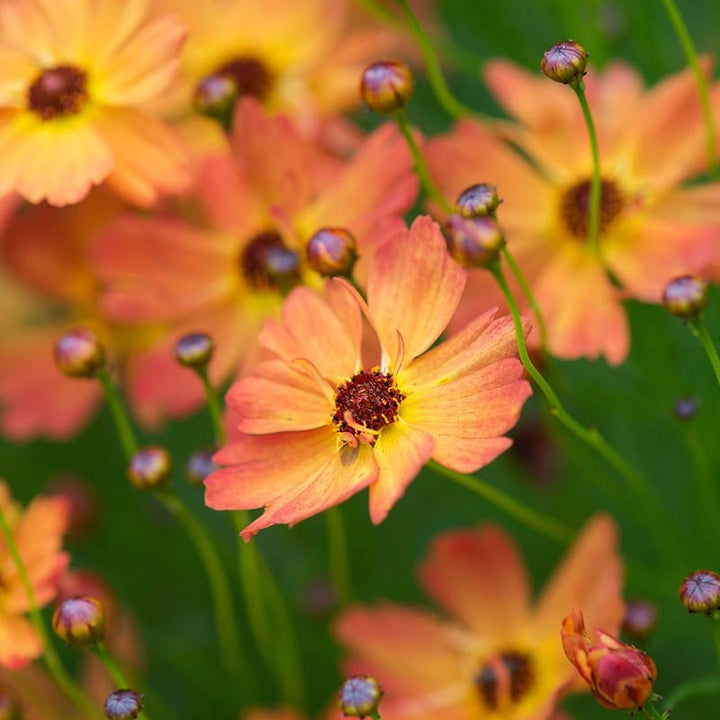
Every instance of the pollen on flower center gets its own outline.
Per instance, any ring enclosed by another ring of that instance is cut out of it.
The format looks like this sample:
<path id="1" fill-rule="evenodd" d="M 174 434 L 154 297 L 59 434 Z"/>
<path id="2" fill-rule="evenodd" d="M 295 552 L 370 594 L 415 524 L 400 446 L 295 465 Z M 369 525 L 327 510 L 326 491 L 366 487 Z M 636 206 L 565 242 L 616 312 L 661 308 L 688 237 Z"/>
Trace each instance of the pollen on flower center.
<path id="1" fill-rule="evenodd" d="M 572 186 L 563 194 L 560 204 L 560 215 L 562 223 L 570 234 L 579 240 L 583 240 L 587 238 L 591 187 L 591 180 L 585 180 Z M 622 192 L 614 181 L 602 179 L 601 185 L 600 233 L 602 235 L 621 212 L 625 205 L 625 199 Z"/>
<path id="2" fill-rule="evenodd" d="M 335 412 L 332 418 L 340 433 L 346 433 L 348 438 L 374 444 L 379 430 L 392 423 L 397 419 L 400 404 L 405 397 L 395 385 L 393 376 L 375 369 L 370 371 L 362 370 L 345 383 L 337 388 L 335 400 Z"/>
<path id="3" fill-rule="evenodd" d="M 42 71 L 30 86 L 27 93 L 28 108 L 45 120 L 51 120 L 57 117 L 71 115 L 79 113 L 88 98 L 87 91 L 87 76 L 85 72 L 72 65 L 59 65 Z"/>
<path id="4" fill-rule="evenodd" d="M 254 289 L 276 289 L 285 292 L 298 282 L 300 277 L 300 260 L 298 254 L 285 246 L 280 235 L 275 230 L 260 233 L 252 238 L 243 249 L 240 260 L 240 264 L 243 276 L 249 285 Z"/>
<path id="5" fill-rule="evenodd" d="M 261 60 L 251 57 L 240 57 L 224 63 L 215 74 L 230 78 L 235 82 L 239 96 L 251 96 L 261 101 L 268 97 L 273 85 L 273 74 Z"/>
<path id="6" fill-rule="evenodd" d="M 478 690 L 484 705 L 491 711 L 505 708 L 510 704 L 516 704 L 521 701 L 533 685 L 535 677 L 531 659 L 527 654 L 515 651 L 505 651 L 487 659 L 474 678 L 474 683 Z"/>

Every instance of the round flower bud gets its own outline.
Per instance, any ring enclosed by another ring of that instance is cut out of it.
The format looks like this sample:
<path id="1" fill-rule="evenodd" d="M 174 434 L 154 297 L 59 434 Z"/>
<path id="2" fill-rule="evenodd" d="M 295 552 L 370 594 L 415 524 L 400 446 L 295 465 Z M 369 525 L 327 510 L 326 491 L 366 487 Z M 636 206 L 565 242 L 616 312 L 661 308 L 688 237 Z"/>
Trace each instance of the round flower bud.
<path id="1" fill-rule="evenodd" d="M 148 446 L 141 449 L 132 457 L 127 471 L 127 475 L 132 484 L 141 489 L 155 489 L 163 486 L 167 482 L 171 469 L 171 458 L 169 452 L 161 446 Z"/>
<path id="2" fill-rule="evenodd" d="M 400 62 L 388 60 L 374 63 L 369 66 L 363 71 L 360 88 L 361 99 L 370 110 L 382 114 L 392 114 L 404 108 L 412 94 L 414 85 L 412 74 L 408 66 Z"/>
<path id="3" fill-rule="evenodd" d="M 627 602 L 625 612 L 625 616 L 623 620 L 623 629 L 627 634 L 639 639 L 646 637 L 655 627 L 657 620 L 657 610 L 654 604 L 647 600 L 638 599 Z"/>
<path id="4" fill-rule="evenodd" d="M 201 485 L 206 477 L 220 467 L 212 460 L 215 450 L 201 450 L 192 454 L 188 460 L 186 467 L 186 476 L 188 481 L 193 485 Z"/>
<path id="5" fill-rule="evenodd" d="M 57 341 L 54 348 L 55 361 L 60 371 L 68 377 L 79 378 L 93 378 L 97 376 L 98 371 L 104 367 L 106 358 L 104 348 L 94 333 L 85 328 L 77 328 L 68 332 Z"/>
<path id="6" fill-rule="evenodd" d="M 550 79 L 563 84 L 571 84 L 581 80 L 586 71 L 588 54 L 582 46 L 575 41 L 567 40 L 551 46 L 543 55 L 540 66 L 543 74 Z"/>
<path id="7" fill-rule="evenodd" d="M 680 318 L 689 319 L 697 318 L 707 304 L 707 283 L 698 278 L 690 276 L 682 276 L 671 280 L 665 288 L 662 295 L 662 303 L 670 313 Z"/>
<path id="8" fill-rule="evenodd" d="M 226 128 L 230 128 L 235 103 L 239 95 L 237 84 L 230 76 L 222 74 L 211 74 L 201 79 L 195 88 L 194 101 L 195 108 L 198 112 L 219 122 Z"/>
<path id="9" fill-rule="evenodd" d="M 99 600 L 90 596 L 73 596 L 65 599 L 59 603 L 53 615 L 52 622 L 53 629 L 57 636 L 70 645 L 81 646 L 93 646 L 102 642 L 104 638 L 104 628 L 105 616 L 103 606 Z"/>
<path id="10" fill-rule="evenodd" d="M 141 695 L 130 689 L 119 689 L 112 692 L 107 698 L 104 705 L 104 711 L 105 715 L 108 720 L 132 720 L 136 719 L 143 708 Z"/>
<path id="11" fill-rule="evenodd" d="M 369 675 L 357 675 L 345 681 L 340 689 L 339 698 L 339 706 L 344 716 L 361 717 L 371 716 L 376 714 L 383 692 L 377 680 Z"/>
<path id="12" fill-rule="evenodd" d="M 456 212 L 464 218 L 471 218 L 488 215 L 494 215 L 501 201 L 498 196 L 496 187 L 485 183 L 480 183 L 469 187 L 462 192 L 458 197 L 455 207 Z"/>
<path id="13" fill-rule="evenodd" d="M 720 574 L 707 570 L 699 570 L 688 575 L 682 582 L 679 589 L 679 596 L 681 604 L 691 613 L 703 613 L 711 615 L 720 608 Z"/>
<path id="14" fill-rule="evenodd" d="M 466 218 L 453 214 L 448 217 L 446 224 L 448 249 L 450 254 L 458 263 L 467 267 L 473 267 L 488 268 L 497 258 L 504 243 L 504 236 L 495 218 L 489 215 Z"/>
<path id="15" fill-rule="evenodd" d="M 308 242 L 306 250 L 308 263 L 313 270 L 326 277 L 339 276 L 349 276 L 357 259 L 357 245 L 355 239 L 351 233 L 343 228 L 337 227 L 327 227 L 319 230 L 312 236 Z"/>
<path id="16" fill-rule="evenodd" d="M 207 365 L 212 357 L 214 350 L 214 344 L 213 340 L 207 333 L 201 332 L 195 332 L 184 335 L 176 342 L 174 352 L 176 360 L 183 366 L 199 369 L 204 369 Z"/>
<path id="17" fill-rule="evenodd" d="M 692 420 L 697 413 L 700 404 L 698 398 L 688 397 L 684 397 L 675 399 L 673 406 L 673 413 L 676 419 L 686 422 Z"/>

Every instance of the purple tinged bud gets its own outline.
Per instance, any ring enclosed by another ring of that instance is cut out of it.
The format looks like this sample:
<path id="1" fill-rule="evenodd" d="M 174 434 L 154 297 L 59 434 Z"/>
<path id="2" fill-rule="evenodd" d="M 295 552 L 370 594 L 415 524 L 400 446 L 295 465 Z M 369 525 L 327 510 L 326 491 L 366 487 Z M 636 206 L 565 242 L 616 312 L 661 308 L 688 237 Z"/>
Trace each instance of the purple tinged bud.
<path id="1" fill-rule="evenodd" d="M 670 281 L 665 288 L 662 295 L 662 303 L 670 313 L 678 317 L 690 320 L 696 319 L 707 305 L 707 284 L 699 278 L 691 276 L 681 276 Z"/>
<path id="2" fill-rule="evenodd" d="M 208 475 L 220 467 L 212 460 L 215 450 L 201 450 L 193 453 L 188 460 L 186 467 L 186 476 L 189 483 L 193 485 L 200 486 Z"/>
<path id="3" fill-rule="evenodd" d="M 357 675 L 346 680 L 341 687 L 339 695 L 339 707 L 345 716 L 363 717 L 376 715 L 383 692 L 377 680 L 369 675 Z"/>
<path id="4" fill-rule="evenodd" d="M 349 276 L 357 259 L 357 242 L 351 233 L 342 227 L 327 227 L 319 230 L 312 236 L 308 242 L 306 250 L 308 263 L 313 270 L 326 277 L 339 276 Z"/>
<path id="5" fill-rule="evenodd" d="M 104 348 L 94 333 L 86 328 L 77 328 L 68 332 L 57 341 L 54 348 L 55 361 L 60 371 L 68 377 L 77 378 L 95 378 L 98 372 L 105 367 L 106 356 Z"/>
<path id="6" fill-rule="evenodd" d="M 148 446 L 139 450 L 131 459 L 127 472 L 128 479 L 139 489 L 156 489 L 165 485 L 169 477 L 171 469 L 171 458 L 169 452 L 161 446 Z"/>
<path id="7" fill-rule="evenodd" d="M 681 604 L 691 613 L 703 613 L 711 615 L 720 608 L 720 574 L 707 570 L 700 570 L 692 573 L 683 580 L 679 589 L 679 596 Z"/>
<path id="8" fill-rule="evenodd" d="M 653 630 L 657 622 L 657 608 L 650 600 L 639 599 L 629 601 L 626 605 L 625 615 L 622 626 L 624 631 L 629 635 L 636 639 L 643 639 Z"/>
<path id="9" fill-rule="evenodd" d="M 573 40 L 567 40 L 551 46 L 544 54 L 541 61 L 541 69 L 544 75 L 554 81 L 565 84 L 572 84 L 581 80 L 586 71 L 588 54 L 582 46 Z"/>
<path id="10" fill-rule="evenodd" d="M 449 253 L 459 264 L 468 267 L 488 268 L 495 262 L 504 243 L 504 235 L 495 218 L 489 215 L 466 218 L 453 214 L 446 219 L 447 244 Z"/>
<path id="11" fill-rule="evenodd" d="M 496 187 L 492 185 L 484 183 L 479 183 L 471 186 L 464 190 L 458 197 L 455 207 L 456 213 L 466 219 L 488 215 L 494 215 L 501 201 L 498 196 Z"/>
<path id="12" fill-rule="evenodd" d="M 233 78 L 224 74 L 211 74 L 200 80 L 195 88 L 194 103 L 195 109 L 200 113 L 218 121 L 227 129 L 231 123 L 235 103 L 239 95 L 238 86 Z"/>
<path id="13" fill-rule="evenodd" d="M 141 695 L 130 689 L 119 689 L 112 692 L 107 698 L 104 705 L 104 711 L 105 715 L 108 720 L 132 720 L 136 719 L 143 708 Z"/>
<path id="14" fill-rule="evenodd" d="M 57 636 L 70 645 L 85 647 L 91 647 L 103 642 L 104 636 L 105 613 L 102 603 L 96 598 L 89 596 L 73 596 L 65 599 L 59 603 L 53 615 L 52 622 L 53 629 Z"/>
<path id="15" fill-rule="evenodd" d="M 677 420 L 686 422 L 692 420 L 696 415 L 700 405 L 699 399 L 692 397 L 683 397 L 675 399 L 673 406 L 673 413 Z"/>
<path id="16" fill-rule="evenodd" d="M 202 369 L 206 368 L 214 352 L 214 341 L 207 333 L 201 332 L 194 332 L 183 336 L 175 343 L 175 358 L 181 365 L 197 369 Z"/>
<path id="17" fill-rule="evenodd" d="M 392 114 L 404 108 L 412 94 L 414 87 L 412 74 L 408 66 L 398 61 L 387 60 L 374 63 L 369 66 L 363 71 L 360 88 L 361 99 L 370 110 L 382 114 Z"/>

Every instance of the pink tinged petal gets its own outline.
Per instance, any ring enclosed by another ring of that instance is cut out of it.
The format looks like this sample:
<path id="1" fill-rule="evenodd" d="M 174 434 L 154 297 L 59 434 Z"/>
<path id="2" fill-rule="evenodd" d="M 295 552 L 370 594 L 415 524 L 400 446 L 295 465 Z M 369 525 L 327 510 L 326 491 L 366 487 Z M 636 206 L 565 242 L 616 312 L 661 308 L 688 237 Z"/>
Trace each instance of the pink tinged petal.
<path id="1" fill-rule="evenodd" d="M 384 362 L 394 360 L 398 353 L 397 332 L 401 334 L 404 341 L 406 363 L 428 349 L 444 330 L 457 306 L 465 284 L 466 271 L 454 262 L 447 253 L 446 245 L 438 225 L 425 215 L 415 220 L 406 237 L 385 243 L 377 249 L 371 263 L 368 285 L 368 307 L 375 324 L 384 353 Z"/>
<path id="2" fill-rule="evenodd" d="M 453 616 L 459 618 L 476 635 L 492 643 L 494 639 L 507 638 L 527 624 L 531 593 L 525 565 L 515 546 L 505 532 L 494 526 L 486 526 L 475 530 L 448 532 L 438 536 L 433 544 L 428 558 L 421 564 L 419 572 L 421 583 L 427 593 Z"/>
<path id="3" fill-rule="evenodd" d="M 346 445 L 336 448 L 326 464 L 317 475 L 309 477 L 302 483 L 292 488 L 269 503 L 262 515 L 243 530 L 241 535 L 245 541 L 249 540 L 260 530 L 276 524 L 293 524 L 317 514 L 342 502 L 366 487 L 378 477 L 378 469 L 371 447 L 361 442 L 356 448 Z"/>
<path id="4" fill-rule="evenodd" d="M 407 486 L 414 479 L 431 456 L 434 448 L 434 439 L 422 430 L 409 426 L 400 420 L 383 428 L 373 449 L 376 461 L 380 469 L 377 481 L 370 487 L 369 498 L 369 508 L 371 520 L 375 525 L 382 522 L 392 507 L 404 493 Z"/>
<path id="5" fill-rule="evenodd" d="M 23 617 L 2 613 L 0 617 L 0 666 L 12 671 L 17 671 L 28 665 L 31 660 L 39 656 L 42 652 L 42 643 L 31 623 Z"/>

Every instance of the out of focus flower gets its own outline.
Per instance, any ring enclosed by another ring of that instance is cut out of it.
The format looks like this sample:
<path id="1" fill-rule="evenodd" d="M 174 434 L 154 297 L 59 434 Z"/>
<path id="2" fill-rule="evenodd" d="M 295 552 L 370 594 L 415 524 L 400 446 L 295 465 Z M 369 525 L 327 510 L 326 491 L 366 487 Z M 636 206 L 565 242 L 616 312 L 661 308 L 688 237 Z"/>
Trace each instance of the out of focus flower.
<path id="1" fill-rule="evenodd" d="M 698 271 L 716 255 L 720 214 L 720 183 L 685 185 L 688 180 L 704 171 L 705 151 L 702 115 L 693 76 L 689 70 L 670 77 L 646 91 L 637 72 L 626 64 L 612 63 L 601 73 L 590 72 L 584 80 L 599 139 L 602 186 L 599 256 L 586 240 L 592 161 L 587 129 L 575 93 L 503 60 L 487 64 L 484 76 L 493 93 L 515 121 L 499 122 L 488 128 L 472 120 L 461 121 L 449 135 L 429 141 L 427 151 L 432 174 L 449 199 L 480 180 L 495 184 L 504 201 L 500 213 L 509 248 L 529 282 L 545 319 L 550 352 L 564 358 L 605 356 L 612 365 L 623 361 L 629 349 L 629 329 L 621 301 L 629 297 L 657 303 L 669 278 Z M 498 295 L 490 275 L 474 270 L 456 322 L 458 326 Z M 623 287 L 619 288 L 608 277 L 607 267 Z M 505 139 L 522 149 L 523 156 L 513 151 Z"/>
<path id="2" fill-rule="evenodd" d="M 57 594 L 59 581 L 69 562 L 69 556 L 61 550 L 62 539 L 67 523 L 68 509 L 64 499 L 49 497 L 36 497 L 24 511 L 12 500 L 7 484 L 0 480 L 0 508 L 8 525 L 32 587 L 36 603 L 41 607 L 51 601 Z M 21 669 L 42 652 L 42 642 L 32 625 L 24 616 L 30 609 L 30 602 L 16 565 L 4 538 L 0 534 L 0 666 L 13 670 Z"/>
<path id="3" fill-rule="evenodd" d="M 173 361 L 173 343 L 186 332 L 206 331 L 217 344 L 208 372 L 214 384 L 226 379 L 253 345 L 263 319 L 278 312 L 285 292 L 296 283 L 319 286 L 323 278 L 306 264 L 306 245 L 316 231 L 324 227 L 345 227 L 356 239 L 361 257 L 357 272 L 363 272 L 362 257 L 370 254 L 382 225 L 398 225 L 415 198 L 417 187 L 408 150 L 396 129 L 387 125 L 371 135 L 347 163 L 329 155 L 316 142 L 300 138 L 286 117 L 268 118 L 255 100 L 247 97 L 239 102 L 233 139 L 234 155 L 208 158 L 197 174 L 197 207 L 184 207 L 189 220 L 179 216 L 147 218 L 129 214 L 100 235 L 94 249 L 96 264 L 106 290 L 101 306 L 108 316 L 119 322 L 162 322 L 174 328 L 152 351 L 153 374 L 134 373 L 127 390 L 137 404 L 143 404 L 143 419 L 155 421 L 167 413 L 184 414 L 205 402 L 200 382 L 188 382 L 187 371 Z"/>
<path id="4" fill-rule="evenodd" d="M 431 459 L 463 473 L 483 467 L 511 445 L 510 439 L 503 436 L 515 423 L 530 391 L 518 359 L 511 319 L 494 319 L 495 309 L 484 313 L 453 339 L 430 350 L 456 308 L 465 280 L 465 270 L 450 260 L 439 227 L 427 217 L 419 217 L 411 228 L 389 238 L 374 252 L 369 269 L 367 307 L 360 303 L 343 280 L 330 280 L 325 296 L 306 288 L 298 288 L 287 298 L 280 322 L 268 321 L 259 338 L 266 355 L 251 374 L 235 383 L 226 400 L 239 415 L 238 435 L 214 457 L 223 468 L 206 478 L 206 504 L 218 510 L 265 507 L 265 512 L 241 533 L 247 541 L 260 529 L 279 523 L 291 524 L 325 510 L 368 486 L 371 521 L 379 524 L 426 462 Z M 370 360 L 361 356 L 363 309 L 380 344 L 380 357 Z"/>
<path id="5" fill-rule="evenodd" d="M 585 629 L 583 614 L 576 606 L 570 615 L 563 620 L 561 632 L 562 642 L 565 653 L 589 687 L 600 704 L 611 709 L 630 709 L 639 708 L 649 700 L 653 692 L 653 686 L 657 673 L 654 662 L 646 653 L 631 645 L 627 645 L 603 630 L 596 630 L 595 635 L 597 639 L 594 643 Z"/>
<path id="6" fill-rule="evenodd" d="M 558 639 L 557 628 L 566 611 L 567 602 L 583 603 L 594 625 L 618 628 L 624 614 L 621 596 L 622 564 L 618 555 L 615 524 L 607 516 L 597 516 L 588 523 L 533 607 L 528 575 L 515 546 L 503 531 L 491 525 L 468 531 L 451 531 L 438 536 L 432 544 L 430 555 L 420 566 L 420 581 L 426 592 L 447 612 L 449 620 L 427 611 L 388 603 L 377 607 L 354 607 L 342 614 L 336 626 L 336 635 L 352 652 L 344 670 L 349 673 L 368 673 L 381 679 L 383 689 L 382 718 L 389 720 L 500 718 L 507 720 L 547 720 L 562 697 L 587 688 L 568 665 Z"/>
<path id="7" fill-rule="evenodd" d="M 83 200 L 92 186 L 105 181 L 133 203 L 146 206 L 155 202 L 159 193 L 176 193 L 188 184 L 185 153 L 178 139 L 168 127 L 142 107 L 167 89 L 176 71 L 185 30 L 173 16 L 149 18 L 146 0 L 74 0 L 70 4 L 43 0 L 4 0 L 0 5 L 0 156 L 0 196 L 14 190 L 34 203 L 44 199 L 57 206 Z"/>

